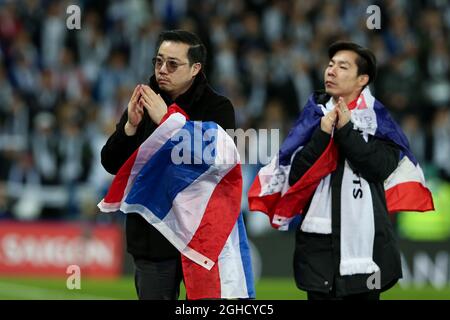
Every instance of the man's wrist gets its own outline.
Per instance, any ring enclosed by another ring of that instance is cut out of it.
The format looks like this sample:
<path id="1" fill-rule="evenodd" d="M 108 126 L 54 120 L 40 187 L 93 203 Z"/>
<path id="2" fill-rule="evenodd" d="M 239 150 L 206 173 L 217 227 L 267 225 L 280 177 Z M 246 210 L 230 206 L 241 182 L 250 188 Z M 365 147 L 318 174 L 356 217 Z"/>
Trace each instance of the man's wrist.
<path id="1" fill-rule="evenodd" d="M 135 135 L 137 130 L 137 126 L 133 126 L 130 122 L 127 121 L 124 128 L 124 131 L 127 136 L 131 136 Z"/>
<path id="2" fill-rule="evenodd" d="M 348 123 L 339 129 L 335 131 L 334 135 L 335 141 L 339 143 L 341 140 L 345 140 L 344 136 L 345 138 L 352 130 L 353 128 L 353 124 L 350 120 Z"/>
<path id="3" fill-rule="evenodd" d="M 340 130 L 349 125 L 349 123 L 352 123 L 350 119 L 349 121 L 348 121 L 344 124 L 338 127 L 337 129 Z M 352 127 L 351 125 L 350 127 Z"/>

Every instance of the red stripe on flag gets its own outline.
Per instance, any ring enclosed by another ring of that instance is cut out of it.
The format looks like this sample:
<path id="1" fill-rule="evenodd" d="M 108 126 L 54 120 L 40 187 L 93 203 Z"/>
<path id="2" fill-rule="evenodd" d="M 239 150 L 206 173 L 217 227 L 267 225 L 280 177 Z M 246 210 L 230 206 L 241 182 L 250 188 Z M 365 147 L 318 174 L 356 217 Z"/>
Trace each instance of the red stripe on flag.
<path id="1" fill-rule="evenodd" d="M 259 173 L 256 177 L 256 178 L 249 189 L 248 193 L 249 201 L 250 199 L 251 198 L 258 198 L 261 191 L 261 182 L 260 184 Z"/>
<path id="2" fill-rule="evenodd" d="M 271 222 L 272 220 L 274 209 L 282 193 L 278 192 L 273 194 L 262 196 L 259 195 L 261 191 L 261 186 L 259 177 L 258 175 L 255 179 L 248 192 L 248 197 L 249 209 L 252 211 L 260 211 L 266 213 L 269 217 Z"/>
<path id="3" fill-rule="evenodd" d="M 169 117 L 171 115 L 175 113 L 180 113 L 187 119 L 185 120 L 189 120 L 189 117 L 185 111 L 175 103 L 173 103 L 173 104 L 169 106 L 167 112 L 162 118 L 160 121 L 159 125 L 163 124 Z"/>
<path id="4" fill-rule="evenodd" d="M 104 202 L 109 203 L 116 203 L 121 201 L 124 195 L 125 190 L 128 183 L 129 178 L 137 156 L 139 148 L 138 147 L 132 155 L 124 164 L 120 169 L 114 178 L 110 188 L 109 189 L 107 194 L 104 199 Z"/>
<path id="5" fill-rule="evenodd" d="M 201 221 L 199 226 L 196 231 L 188 246 L 194 249 L 205 256 L 216 262 L 221 251 L 230 233 L 236 222 L 240 212 L 242 189 L 242 183 L 241 166 L 237 165 L 226 174 L 215 188 L 209 200 Z"/>
<path id="6" fill-rule="evenodd" d="M 385 191 L 387 205 L 389 213 L 393 213 L 401 211 L 419 211 L 421 212 L 434 210 L 434 205 L 432 197 L 431 192 L 420 183 L 418 182 L 404 182 L 406 183 L 401 183 Z"/>
<path id="7" fill-rule="evenodd" d="M 182 262 L 183 276 L 186 290 L 187 300 L 206 299 L 221 299 L 221 289 L 219 269 L 217 263 L 209 270 L 208 270 L 182 255 Z"/>
<path id="8" fill-rule="evenodd" d="M 338 155 L 338 151 L 333 139 L 331 139 L 325 151 L 319 158 L 306 172 L 286 193 L 280 200 L 275 210 L 276 214 L 287 218 L 292 217 L 296 214 L 300 213 L 304 208 L 313 195 L 322 178 L 323 178 L 335 170 L 337 166 Z"/>
<path id="9" fill-rule="evenodd" d="M 215 264 L 210 271 L 183 256 L 182 259 L 184 280 L 188 299 L 221 298 L 221 294 L 220 279 L 218 265 L 218 258 L 233 227 L 234 227 L 240 211 L 242 188 L 242 178 L 240 165 L 236 165 L 221 180 L 214 190 L 209 201 L 199 226 L 188 246 L 194 249 L 214 261 Z"/>

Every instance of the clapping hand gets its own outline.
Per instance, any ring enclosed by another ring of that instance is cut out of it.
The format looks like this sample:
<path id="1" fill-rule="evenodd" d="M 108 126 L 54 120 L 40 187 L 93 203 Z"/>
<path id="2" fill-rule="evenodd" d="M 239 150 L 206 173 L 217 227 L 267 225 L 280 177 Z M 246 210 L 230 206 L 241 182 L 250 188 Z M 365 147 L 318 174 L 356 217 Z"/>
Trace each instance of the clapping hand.
<path id="1" fill-rule="evenodd" d="M 167 106 L 165 102 L 161 96 L 153 91 L 150 87 L 146 85 L 142 85 L 140 88 L 140 95 L 139 104 L 141 107 L 146 109 L 152 121 L 158 125 L 163 117 L 167 112 Z"/>
<path id="2" fill-rule="evenodd" d="M 338 121 L 335 128 L 339 129 L 346 125 L 351 119 L 351 112 L 341 96 L 339 99 L 336 108 L 335 108 L 337 112 L 338 117 Z"/>

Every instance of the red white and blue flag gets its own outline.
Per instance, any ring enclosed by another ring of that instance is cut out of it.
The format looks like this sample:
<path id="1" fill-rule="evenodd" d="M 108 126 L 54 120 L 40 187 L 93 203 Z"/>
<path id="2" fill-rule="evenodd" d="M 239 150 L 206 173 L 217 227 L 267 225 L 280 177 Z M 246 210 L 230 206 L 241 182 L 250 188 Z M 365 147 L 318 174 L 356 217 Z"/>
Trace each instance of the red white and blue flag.
<path id="1" fill-rule="evenodd" d="M 102 212 L 113 212 L 119 210 L 125 213 L 138 213 L 167 238 L 182 254 L 182 265 L 187 296 L 188 299 L 219 298 L 254 298 L 255 294 L 249 247 L 244 224 L 240 211 L 242 186 L 241 166 L 238 153 L 233 141 L 222 128 L 213 122 L 188 121 L 182 113 L 173 113 L 161 124 L 147 140 L 143 142 L 117 173 L 107 194 L 98 206 Z"/>
<path id="2" fill-rule="evenodd" d="M 302 113 L 282 145 L 278 154 L 273 158 L 271 162 L 260 170 L 249 191 L 248 198 L 250 211 L 261 211 L 267 214 L 273 227 L 282 230 L 286 230 L 297 215 L 301 213 L 312 197 L 321 180 L 337 168 L 338 151 L 332 137 L 323 154 L 293 186 L 289 186 L 288 180 L 291 162 L 296 152 L 300 151 L 309 141 L 314 131 L 320 124 L 321 118 L 326 110 L 325 106 L 316 103 L 312 94 Z M 355 127 L 365 135 L 369 134 L 396 144 L 400 150 L 400 160 L 397 168 L 384 183 L 388 211 L 392 213 L 403 211 L 427 211 L 434 210 L 432 195 L 425 183 L 425 179 L 421 168 L 411 151 L 406 137 L 397 123 L 392 119 L 383 105 L 371 95 L 370 91 L 367 87 L 357 99 L 352 109 L 352 120 Z"/>

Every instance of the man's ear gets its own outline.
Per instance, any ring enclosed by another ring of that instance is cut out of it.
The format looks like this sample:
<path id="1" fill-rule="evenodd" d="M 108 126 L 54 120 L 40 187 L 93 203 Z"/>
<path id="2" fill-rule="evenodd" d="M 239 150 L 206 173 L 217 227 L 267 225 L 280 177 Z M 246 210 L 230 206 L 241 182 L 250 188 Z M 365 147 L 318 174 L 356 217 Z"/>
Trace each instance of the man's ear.
<path id="1" fill-rule="evenodd" d="M 366 86 L 368 84 L 369 80 L 369 76 L 367 74 L 363 74 L 358 76 L 359 85 L 362 87 Z"/>
<path id="2" fill-rule="evenodd" d="M 202 68 L 202 67 L 201 63 L 194 63 L 193 66 L 192 76 L 194 77 L 199 73 Z"/>

